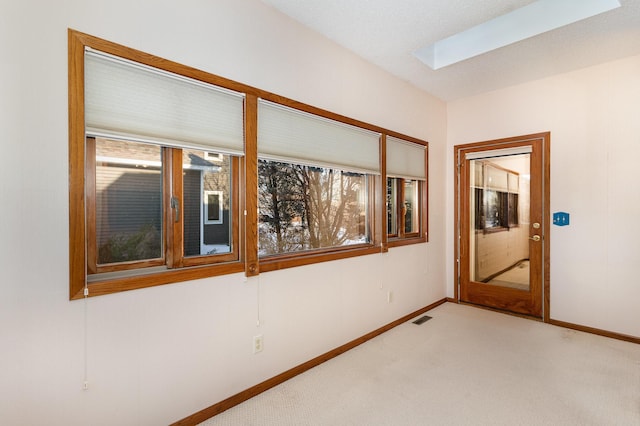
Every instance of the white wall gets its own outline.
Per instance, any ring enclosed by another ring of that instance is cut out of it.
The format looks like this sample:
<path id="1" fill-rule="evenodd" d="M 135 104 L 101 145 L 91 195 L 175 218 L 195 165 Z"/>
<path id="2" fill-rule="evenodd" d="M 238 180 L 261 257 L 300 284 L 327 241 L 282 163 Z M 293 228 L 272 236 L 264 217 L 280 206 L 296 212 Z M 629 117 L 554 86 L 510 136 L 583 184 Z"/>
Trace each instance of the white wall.
<path id="1" fill-rule="evenodd" d="M 0 343 L 0 424 L 166 424 L 180 419 L 446 296 L 444 269 L 444 193 L 446 130 L 445 105 L 307 30 L 257 0 L 161 1 L 99 0 L 35 1 L 3 1 L 0 23 L 1 62 L 0 67 L 0 181 Z M 69 27 L 342 114 L 430 141 L 430 243 L 392 249 L 388 254 L 367 256 L 267 273 L 247 280 L 240 274 L 102 296 L 83 301 L 68 301 L 67 31 Z M 264 334 L 264 352 L 252 355 L 252 335 Z M 394 291 L 394 301 L 388 305 L 386 291 Z M 82 391 L 85 368 L 90 387 Z"/>
<path id="2" fill-rule="evenodd" d="M 564 227 L 552 226 L 550 231 L 551 243 L 551 318 L 629 335 L 640 336 L 640 281 L 638 277 L 640 229 L 640 190 L 637 165 L 640 154 L 640 123 L 638 109 L 640 97 L 640 55 L 538 81 L 448 103 L 448 164 L 452 164 L 453 145 L 547 131 L 551 131 L 551 212 L 562 211 L 571 213 L 571 225 Z M 451 248 L 453 232 L 452 220 L 448 219 L 447 277 L 452 277 L 453 257 Z M 453 168 L 447 169 L 447 194 L 453 194 Z M 449 211 L 448 218 L 452 217 L 453 199 L 447 202 Z M 449 278 L 448 293 L 453 295 L 453 283 Z"/>

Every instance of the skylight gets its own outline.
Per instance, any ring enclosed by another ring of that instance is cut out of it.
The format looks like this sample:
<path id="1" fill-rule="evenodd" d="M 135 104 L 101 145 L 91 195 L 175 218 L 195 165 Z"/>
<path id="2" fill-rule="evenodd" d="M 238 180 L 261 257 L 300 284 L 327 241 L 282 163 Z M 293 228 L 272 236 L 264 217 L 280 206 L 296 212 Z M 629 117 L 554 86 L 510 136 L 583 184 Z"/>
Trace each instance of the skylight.
<path id="1" fill-rule="evenodd" d="M 415 56 L 434 70 L 444 67 L 511 44 L 576 22 L 611 10 L 620 7 L 620 2 L 616 0 L 538 0 L 533 3 L 449 37 L 438 41 L 414 52 Z"/>

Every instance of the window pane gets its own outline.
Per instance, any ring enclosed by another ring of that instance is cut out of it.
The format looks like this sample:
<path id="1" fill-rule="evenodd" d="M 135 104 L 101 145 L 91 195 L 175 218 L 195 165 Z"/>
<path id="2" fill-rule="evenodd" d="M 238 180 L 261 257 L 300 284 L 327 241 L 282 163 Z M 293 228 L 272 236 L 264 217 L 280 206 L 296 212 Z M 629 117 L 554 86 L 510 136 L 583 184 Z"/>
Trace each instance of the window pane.
<path id="1" fill-rule="evenodd" d="M 397 228 L 397 186 L 398 180 L 395 178 L 387 178 L 387 196 L 386 200 L 387 208 L 387 233 L 390 235 L 395 235 L 398 233 Z"/>
<path id="2" fill-rule="evenodd" d="M 161 148 L 156 146 L 131 142 L 96 139 L 96 224 L 97 264 L 103 264 L 154 259 L 161 258 L 163 253 L 162 234 L 162 173 Z"/>
<path id="3" fill-rule="evenodd" d="M 418 192 L 419 188 L 419 181 L 415 180 L 404 180 L 405 187 L 404 190 L 404 206 L 405 226 L 404 233 L 415 233 L 420 231 L 420 217 L 419 196 Z"/>
<path id="4" fill-rule="evenodd" d="M 519 195 L 516 193 L 508 193 L 508 223 L 509 227 L 516 226 L 519 224 L 518 201 Z"/>
<path id="5" fill-rule="evenodd" d="M 184 253 L 186 257 L 212 254 L 229 253 L 231 249 L 231 217 L 230 213 L 231 199 L 231 159 L 229 155 L 184 149 L 183 154 L 183 195 L 184 217 Z"/>
<path id="6" fill-rule="evenodd" d="M 494 190 L 485 190 L 483 199 L 484 203 L 485 219 L 485 228 L 493 228 L 500 227 L 500 214 L 499 199 L 498 192 Z"/>
<path id="7" fill-rule="evenodd" d="M 294 252 L 305 250 L 343 246 L 369 242 L 367 222 L 367 176 L 359 173 L 348 173 L 332 169 L 306 166 L 263 160 L 259 160 L 259 252 L 261 256 Z"/>

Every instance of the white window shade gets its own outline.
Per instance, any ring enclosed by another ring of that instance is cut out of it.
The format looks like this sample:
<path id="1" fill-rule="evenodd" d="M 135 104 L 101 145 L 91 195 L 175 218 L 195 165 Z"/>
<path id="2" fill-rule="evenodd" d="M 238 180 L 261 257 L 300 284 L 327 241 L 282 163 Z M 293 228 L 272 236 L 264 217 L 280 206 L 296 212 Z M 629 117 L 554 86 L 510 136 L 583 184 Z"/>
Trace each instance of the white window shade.
<path id="1" fill-rule="evenodd" d="M 406 141 L 390 136 L 386 137 L 386 155 L 387 175 L 393 177 L 398 177 L 410 179 L 426 180 L 426 156 L 425 154 L 426 146 Z"/>
<path id="2" fill-rule="evenodd" d="M 508 192 L 511 193 L 519 193 L 519 176 L 518 174 L 509 172 L 508 175 Z"/>
<path id="3" fill-rule="evenodd" d="M 267 101 L 260 100 L 258 110 L 258 156 L 263 159 L 333 168 L 349 171 L 376 174 L 380 174 L 379 147 L 380 134 Z"/>
<path id="4" fill-rule="evenodd" d="M 85 124 L 87 133 L 95 136 L 116 137 L 175 146 L 205 149 L 233 154 L 242 154 L 244 146 L 243 95 L 235 92 L 185 77 L 88 49 L 85 53 Z"/>
<path id="5" fill-rule="evenodd" d="M 507 171 L 487 165 L 485 165 L 486 187 L 487 189 L 498 190 L 496 191 L 508 192 L 509 187 L 508 184 L 508 175 Z"/>

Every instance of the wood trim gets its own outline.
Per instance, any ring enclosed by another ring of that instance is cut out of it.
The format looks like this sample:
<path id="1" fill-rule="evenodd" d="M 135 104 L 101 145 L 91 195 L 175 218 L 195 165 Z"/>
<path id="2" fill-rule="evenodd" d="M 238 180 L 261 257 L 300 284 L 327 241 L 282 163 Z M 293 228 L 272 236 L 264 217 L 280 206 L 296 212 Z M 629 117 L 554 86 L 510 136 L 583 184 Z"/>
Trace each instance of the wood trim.
<path id="1" fill-rule="evenodd" d="M 381 184 L 378 193 L 378 204 L 380 208 L 381 226 L 381 252 L 384 253 L 388 252 L 388 228 L 387 224 L 388 208 L 386 200 L 387 194 L 387 181 L 386 168 L 387 170 L 386 142 L 387 134 L 382 134 L 379 145 L 380 149 L 380 157 L 381 173 L 380 178 Z"/>
<path id="2" fill-rule="evenodd" d="M 543 199 L 544 221 L 543 225 L 544 233 L 544 250 L 543 254 L 544 258 L 543 296 L 543 322 L 550 322 L 550 273 L 551 223 L 550 196 L 551 177 L 550 170 L 551 158 L 550 154 L 551 150 L 550 147 L 551 141 L 550 132 L 546 132 L 538 135 L 542 138 L 543 144 Z"/>
<path id="3" fill-rule="evenodd" d="M 93 274 L 98 272 L 98 268 L 97 261 L 98 257 L 96 229 L 96 140 L 92 136 L 86 139 L 85 152 L 86 152 L 85 179 L 85 191 L 86 215 L 85 224 L 87 236 L 86 240 L 87 274 Z"/>
<path id="4" fill-rule="evenodd" d="M 260 259 L 259 272 L 266 272 L 300 266 L 341 259 L 349 258 L 363 255 L 376 254 L 380 254 L 380 246 L 368 245 L 366 247 L 352 248 L 330 249 L 333 251 L 317 251 L 311 252 L 290 254 L 282 256 L 275 256 Z"/>
<path id="5" fill-rule="evenodd" d="M 162 148 L 163 168 L 163 220 L 166 225 L 167 232 L 165 234 L 165 255 L 168 268 L 178 268 L 183 266 L 184 240 L 182 233 L 184 226 L 183 179 L 183 149 Z M 177 222 L 174 218 L 176 213 L 171 204 L 172 197 L 176 198 L 179 204 L 177 208 L 179 214 Z"/>
<path id="6" fill-rule="evenodd" d="M 239 273 L 244 271 L 244 264 L 237 262 L 223 263 L 211 264 L 206 266 L 188 267 L 166 270 L 160 272 L 148 273 L 141 271 L 141 275 L 137 275 L 119 278 L 112 278 L 102 281 L 94 281 L 88 284 L 89 292 L 88 296 L 91 297 L 144 288 L 205 278 L 210 277 L 235 273 Z M 84 298 L 82 290 L 71 296 L 71 300 Z"/>
<path id="7" fill-rule="evenodd" d="M 246 276 L 255 276 L 259 274 L 260 270 L 260 260 L 258 254 L 258 246 L 259 242 L 258 229 L 258 150 L 257 146 L 258 132 L 257 126 L 258 112 L 258 100 L 256 96 L 247 94 L 245 101 L 245 167 L 244 171 L 245 183 L 244 191 L 245 195 L 244 201 L 245 207 L 244 213 L 245 251 L 245 272 Z"/>
<path id="8" fill-rule="evenodd" d="M 460 208 L 459 202 L 460 194 L 460 184 L 461 163 L 459 162 L 460 150 L 458 147 L 454 147 L 453 165 L 454 177 L 454 227 L 454 235 L 453 237 L 454 241 L 453 248 L 454 252 L 453 254 L 454 266 L 453 270 L 454 296 L 455 301 L 459 303 L 460 300 L 459 287 L 460 261 L 459 256 L 461 231 L 459 230 L 460 222 L 459 212 Z"/>
<path id="9" fill-rule="evenodd" d="M 421 229 L 422 235 L 427 243 L 429 240 L 429 184 L 429 150 L 428 145 L 425 150 L 425 161 L 426 173 L 425 171 L 426 180 L 420 183 L 421 186 L 420 193 L 422 205 L 421 218 Z"/>
<path id="10" fill-rule="evenodd" d="M 69 283 L 69 299 L 82 297 L 82 293 L 86 282 L 86 264 L 85 193 L 85 167 L 84 100 L 84 46 L 81 40 L 76 37 L 74 31 L 68 29 L 68 82 L 69 104 L 68 108 L 69 132 L 69 150 L 68 154 L 69 168 Z"/>
<path id="11" fill-rule="evenodd" d="M 518 314 L 510 311 L 506 311 L 494 308 L 482 306 L 465 302 L 460 302 L 453 298 L 447 298 L 447 302 L 450 302 L 480 309 L 486 310 L 535 321 L 542 322 L 559 327 L 571 329 L 587 333 L 638 344 L 640 344 L 640 337 L 619 333 L 562 321 L 553 319 L 545 320 L 538 317 L 534 317 L 527 315 Z"/>
<path id="12" fill-rule="evenodd" d="M 282 373 L 226 399 L 172 424 L 172 426 L 179 426 L 196 425 L 210 418 L 246 401 L 282 383 L 354 348 L 410 320 L 415 317 L 446 303 L 449 299 L 444 298 L 423 308 L 404 316 L 399 319 L 336 348 L 288 370 Z"/>
<path id="13" fill-rule="evenodd" d="M 428 241 L 426 237 L 423 236 L 419 236 L 414 238 L 392 239 L 388 241 L 388 247 L 397 247 L 409 245 L 416 244 L 426 243 Z"/>
<path id="14" fill-rule="evenodd" d="M 638 344 L 640 344 L 640 337 L 633 336 L 609 331 L 591 327 L 576 324 L 553 319 L 549 319 L 547 322 L 552 325 L 597 335 Z"/>

